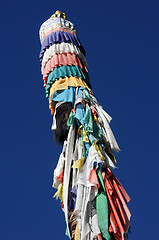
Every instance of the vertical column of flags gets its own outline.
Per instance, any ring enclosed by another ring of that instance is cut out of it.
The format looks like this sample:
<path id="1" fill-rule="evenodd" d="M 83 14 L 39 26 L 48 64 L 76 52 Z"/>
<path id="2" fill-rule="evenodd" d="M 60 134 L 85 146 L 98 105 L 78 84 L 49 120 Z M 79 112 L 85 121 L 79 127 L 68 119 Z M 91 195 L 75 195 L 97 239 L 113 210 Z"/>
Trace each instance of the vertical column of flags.
<path id="1" fill-rule="evenodd" d="M 40 56 L 41 69 L 43 76 L 43 80 L 46 93 L 46 97 L 49 101 L 49 107 L 53 116 L 53 122 L 52 129 L 63 144 L 63 149 L 56 167 L 54 171 L 53 186 L 57 191 L 54 196 L 61 199 L 61 206 L 64 212 L 67 229 L 66 233 L 71 240 L 126 240 L 131 215 L 126 203 L 130 202 L 130 198 L 120 183 L 111 171 L 115 168 L 116 160 L 112 151 L 118 152 L 120 149 L 111 130 L 109 125 L 111 118 L 98 103 L 92 92 L 87 67 L 87 62 L 85 58 L 85 51 L 77 36 L 76 30 L 73 24 L 69 21 L 64 13 L 57 11 L 54 15 L 41 25 L 40 32 L 41 49 Z"/>

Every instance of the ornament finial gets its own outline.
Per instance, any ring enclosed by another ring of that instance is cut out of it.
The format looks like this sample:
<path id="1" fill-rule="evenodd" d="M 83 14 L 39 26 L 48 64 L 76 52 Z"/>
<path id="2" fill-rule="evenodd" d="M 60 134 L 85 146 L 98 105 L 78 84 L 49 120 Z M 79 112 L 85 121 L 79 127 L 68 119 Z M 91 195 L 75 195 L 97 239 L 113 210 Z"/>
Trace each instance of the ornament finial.
<path id="1" fill-rule="evenodd" d="M 62 18 L 66 20 L 67 20 L 67 15 L 66 17 L 65 13 L 62 12 L 58 10 L 50 17 L 53 18 Z"/>

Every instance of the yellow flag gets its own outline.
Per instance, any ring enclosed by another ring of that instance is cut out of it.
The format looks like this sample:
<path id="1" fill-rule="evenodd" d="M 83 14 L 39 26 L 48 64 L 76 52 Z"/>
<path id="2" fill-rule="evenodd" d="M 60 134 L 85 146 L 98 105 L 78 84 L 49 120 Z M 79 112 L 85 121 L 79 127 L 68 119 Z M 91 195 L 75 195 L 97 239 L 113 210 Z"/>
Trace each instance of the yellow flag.
<path id="1" fill-rule="evenodd" d="M 82 168 L 83 167 L 85 158 L 84 157 L 80 159 L 79 159 L 73 164 L 72 168 L 76 168 L 79 169 L 80 172 Z"/>
<path id="2" fill-rule="evenodd" d="M 94 121 L 97 122 L 98 122 L 97 116 L 95 114 L 94 116 Z"/>
<path id="3" fill-rule="evenodd" d="M 59 197 L 63 203 L 63 184 L 60 184 L 60 185 L 57 191 L 54 195 L 53 197 L 56 197 L 56 201 Z"/>
<path id="4" fill-rule="evenodd" d="M 81 128 L 84 126 L 80 125 L 80 127 L 78 129 L 78 134 L 81 135 Z"/>
<path id="5" fill-rule="evenodd" d="M 98 153 L 100 157 L 104 162 L 105 158 L 102 152 L 102 148 L 98 141 L 95 141 L 93 144 L 94 147 Z"/>
<path id="6" fill-rule="evenodd" d="M 109 148 L 111 147 L 106 147 L 106 152 L 110 158 L 113 162 L 115 165 L 117 163 L 116 159 L 111 149 Z"/>
<path id="7" fill-rule="evenodd" d="M 75 240 L 79 240 L 79 234 L 78 221 L 77 222 L 75 233 Z"/>
<path id="8" fill-rule="evenodd" d="M 89 141 L 86 130 L 83 128 L 83 142 L 89 142 Z"/>

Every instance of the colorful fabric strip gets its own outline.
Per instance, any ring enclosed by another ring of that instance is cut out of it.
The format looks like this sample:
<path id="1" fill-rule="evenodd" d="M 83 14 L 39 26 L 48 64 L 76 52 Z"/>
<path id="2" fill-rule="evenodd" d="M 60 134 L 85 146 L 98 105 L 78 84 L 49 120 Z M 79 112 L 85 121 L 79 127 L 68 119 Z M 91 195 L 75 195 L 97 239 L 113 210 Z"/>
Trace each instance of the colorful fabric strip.
<path id="1" fill-rule="evenodd" d="M 47 36 L 53 32 L 56 32 L 61 31 L 66 32 L 71 34 L 75 34 L 73 35 L 77 36 L 76 31 L 72 31 L 71 29 L 65 28 L 50 28 L 49 30 L 48 28 L 42 36 L 41 41 L 42 39 L 41 44 L 42 44 L 44 40 Z"/>
<path id="2" fill-rule="evenodd" d="M 47 62 L 54 54 L 67 53 L 75 53 L 81 60 L 85 65 L 87 68 L 88 66 L 86 59 L 83 54 L 78 47 L 75 47 L 77 46 L 71 43 L 67 43 L 63 42 L 61 43 L 57 43 L 52 45 L 48 48 L 46 50 L 44 53 L 41 65 L 41 70 L 43 74 L 44 68 Z"/>
<path id="3" fill-rule="evenodd" d="M 84 72 L 77 66 L 60 66 L 62 67 L 55 68 L 49 75 L 47 80 L 46 89 L 46 93 L 48 93 L 52 84 L 56 81 L 61 78 L 69 77 L 73 76 L 74 77 L 80 78 L 84 80 L 85 80 L 85 81 L 89 87 L 91 87 L 87 77 L 86 72 L 84 75 Z"/>
<path id="4" fill-rule="evenodd" d="M 109 231 L 113 233 L 116 238 L 119 239 L 124 240 L 124 232 L 126 232 L 129 226 L 130 219 L 131 215 L 129 210 L 126 204 L 130 201 L 130 198 L 117 179 L 112 173 L 108 167 L 105 172 L 102 172 L 103 182 L 104 180 L 105 187 L 107 194 L 109 204 L 110 224 Z"/>
<path id="5" fill-rule="evenodd" d="M 75 98 L 75 94 L 76 88 L 74 87 L 70 87 L 67 89 L 54 92 L 52 96 L 50 98 L 52 101 L 57 102 L 71 102 L 73 106 L 74 104 Z"/>
<path id="6" fill-rule="evenodd" d="M 66 42 L 67 43 L 72 43 L 76 45 L 81 51 L 85 56 L 85 51 L 78 38 L 74 35 L 66 32 L 60 31 L 58 32 L 54 32 L 48 35 L 44 40 L 42 44 L 40 53 L 39 58 L 42 60 L 43 55 L 46 49 L 47 48 L 53 44 L 56 43 Z"/>
<path id="7" fill-rule="evenodd" d="M 111 240 L 111 239 L 108 228 L 109 228 L 109 224 L 108 209 L 108 204 L 107 199 L 106 192 L 104 184 L 100 170 L 97 170 L 97 174 L 100 182 L 100 187 L 98 191 L 98 193 L 96 197 L 96 208 L 98 220 L 99 228 L 101 232 L 103 237 L 107 240 Z"/>
<path id="8" fill-rule="evenodd" d="M 56 91 L 67 89 L 70 87 L 82 87 L 86 89 L 92 94 L 93 94 L 91 90 L 85 82 L 85 80 L 84 82 L 81 78 L 73 77 L 69 77 L 71 78 L 65 77 L 67 78 L 62 78 L 57 81 L 55 81 L 52 85 L 50 89 L 51 90 L 46 93 L 46 98 L 49 98 L 49 94 L 51 98 Z M 55 110 L 52 104 L 53 101 L 50 99 L 49 101 L 49 108 L 51 111 L 51 115 L 53 114 Z"/>
<path id="9" fill-rule="evenodd" d="M 65 66 L 70 65 L 70 66 L 73 65 L 77 66 L 82 69 L 88 74 L 88 71 L 86 67 L 81 62 L 78 56 L 74 53 L 64 53 L 60 54 L 54 54 L 50 60 L 46 63 L 43 75 L 44 85 L 45 88 L 46 86 L 46 84 L 47 78 L 49 74 L 54 68 L 59 67 L 65 65 Z"/>

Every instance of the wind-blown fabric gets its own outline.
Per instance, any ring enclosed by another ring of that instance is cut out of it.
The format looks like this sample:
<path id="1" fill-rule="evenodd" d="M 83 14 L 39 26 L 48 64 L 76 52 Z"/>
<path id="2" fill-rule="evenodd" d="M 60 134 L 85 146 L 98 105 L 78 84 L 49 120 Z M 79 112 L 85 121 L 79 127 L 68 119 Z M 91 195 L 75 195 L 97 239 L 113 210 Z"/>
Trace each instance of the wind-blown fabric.
<path id="1" fill-rule="evenodd" d="M 77 46 L 76 48 L 76 45 L 71 44 L 73 43 L 69 43 L 61 42 L 63 43 L 59 43 L 51 45 L 50 47 L 46 49 L 46 52 L 45 50 L 42 60 L 41 67 L 42 75 L 45 67 L 45 65 L 51 57 L 55 54 L 70 53 L 74 53 L 79 57 L 86 67 L 88 67 L 87 61 L 86 60 L 83 54 Z"/>
<path id="2" fill-rule="evenodd" d="M 46 64 L 45 69 L 43 73 L 44 86 L 45 88 L 46 84 L 47 78 L 49 74 L 54 68 L 59 67 L 64 65 L 67 66 L 77 66 L 82 69 L 88 74 L 88 72 L 87 67 L 83 64 L 78 56 L 74 53 L 62 53 L 60 54 L 54 54 L 49 60 Z"/>
<path id="3" fill-rule="evenodd" d="M 66 138 L 63 138 L 63 149 L 58 161 L 57 166 L 54 171 L 53 186 L 57 191 L 54 196 L 61 201 L 61 206 L 65 214 L 66 228 L 66 233 L 71 240 L 122 240 L 127 239 L 127 232 L 129 228 L 131 214 L 126 204 L 130 201 L 130 198 L 120 183 L 111 171 L 115 168 L 116 160 L 112 151 L 118 152 L 120 150 L 109 124 L 112 119 L 103 109 L 98 102 L 92 92 L 87 69 L 88 66 L 85 57 L 85 51 L 77 36 L 76 30 L 73 24 L 67 20 L 62 18 L 55 17 L 49 19 L 43 23 L 39 31 L 41 44 L 42 44 L 40 55 L 41 69 L 43 76 L 46 98 L 49 99 L 49 107 L 53 116 L 52 131 L 58 132 L 60 115 L 64 116 L 62 120 L 63 124 L 66 124 L 65 131 Z M 61 112 L 62 106 L 65 106 L 67 113 Z"/>
<path id="4" fill-rule="evenodd" d="M 54 68 L 52 72 L 48 75 L 46 86 L 46 94 L 49 93 L 51 85 L 57 80 L 61 78 L 74 76 L 75 77 L 81 78 L 81 79 L 85 80 L 85 81 L 90 88 L 90 85 L 87 73 L 82 70 L 82 69 L 75 65 L 69 66 L 62 65 L 62 66 Z M 47 95 L 46 96 L 47 98 Z"/>
<path id="5" fill-rule="evenodd" d="M 53 32 L 46 36 L 46 37 L 42 43 L 42 45 L 39 57 L 41 60 L 46 49 L 50 46 L 55 43 L 60 43 L 64 42 L 67 43 L 71 43 L 75 45 L 81 50 L 81 51 L 85 56 L 85 51 L 78 38 L 73 34 L 63 31 L 56 31 L 58 32 Z"/>

